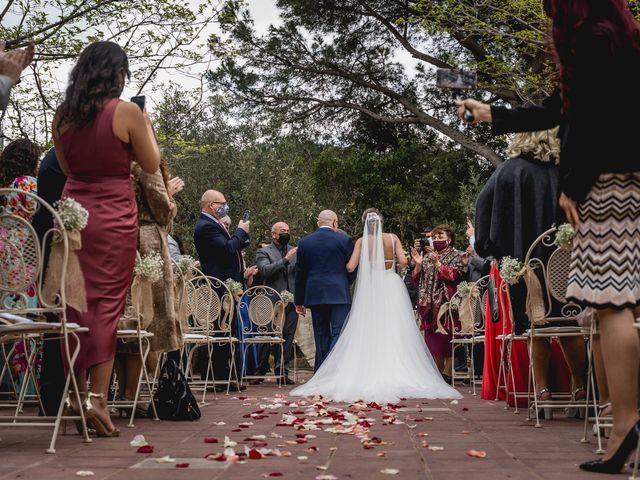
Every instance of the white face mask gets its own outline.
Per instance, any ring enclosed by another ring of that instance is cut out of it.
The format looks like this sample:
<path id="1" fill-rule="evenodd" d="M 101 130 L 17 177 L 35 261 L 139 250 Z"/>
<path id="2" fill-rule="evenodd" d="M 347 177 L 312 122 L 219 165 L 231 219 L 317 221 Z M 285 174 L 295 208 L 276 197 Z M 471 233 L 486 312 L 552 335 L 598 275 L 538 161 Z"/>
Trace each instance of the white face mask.
<path id="1" fill-rule="evenodd" d="M 471 247 L 475 249 L 475 244 L 476 238 L 475 240 L 475 235 L 472 235 L 469 239 L 469 243 Z"/>

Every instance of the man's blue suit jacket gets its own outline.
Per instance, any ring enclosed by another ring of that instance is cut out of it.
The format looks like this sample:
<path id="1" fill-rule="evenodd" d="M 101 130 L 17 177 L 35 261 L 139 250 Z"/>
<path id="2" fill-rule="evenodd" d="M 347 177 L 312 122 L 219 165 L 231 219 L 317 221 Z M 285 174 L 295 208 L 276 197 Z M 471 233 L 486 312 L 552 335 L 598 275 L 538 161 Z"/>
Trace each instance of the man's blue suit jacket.
<path id="1" fill-rule="evenodd" d="M 309 307 L 319 305 L 340 305 L 351 304 L 350 283 L 354 277 L 348 274 L 346 267 L 354 248 L 351 238 L 344 233 L 336 232 L 328 228 L 320 228 L 315 232 L 301 239 L 298 245 L 295 281 L 295 304 Z"/>
<path id="2" fill-rule="evenodd" d="M 205 215 L 201 214 L 196 224 L 194 235 L 194 242 L 201 265 L 201 269 L 205 275 L 217 278 L 223 282 L 230 278 L 239 282 L 244 283 L 241 251 L 250 236 L 243 230 L 239 229 L 232 235 L 220 224 Z"/>

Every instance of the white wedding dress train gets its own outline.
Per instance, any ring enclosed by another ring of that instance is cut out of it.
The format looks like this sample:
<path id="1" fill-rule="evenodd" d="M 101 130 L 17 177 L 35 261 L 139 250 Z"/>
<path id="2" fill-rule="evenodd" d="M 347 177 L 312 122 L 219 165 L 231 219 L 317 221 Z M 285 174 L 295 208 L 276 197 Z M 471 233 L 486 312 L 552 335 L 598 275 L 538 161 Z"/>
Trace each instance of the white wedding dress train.
<path id="1" fill-rule="evenodd" d="M 393 268 L 386 271 L 380 218 L 375 214 L 368 214 L 365 224 L 356 289 L 351 310 L 339 339 L 322 365 L 308 382 L 297 387 L 289 393 L 294 396 L 306 396 L 321 395 L 340 402 L 353 402 L 361 400 L 368 402 L 387 403 L 397 403 L 402 398 L 455 399 L 463 396 L 443 380 L 418 328 L 406 287 Z"/>

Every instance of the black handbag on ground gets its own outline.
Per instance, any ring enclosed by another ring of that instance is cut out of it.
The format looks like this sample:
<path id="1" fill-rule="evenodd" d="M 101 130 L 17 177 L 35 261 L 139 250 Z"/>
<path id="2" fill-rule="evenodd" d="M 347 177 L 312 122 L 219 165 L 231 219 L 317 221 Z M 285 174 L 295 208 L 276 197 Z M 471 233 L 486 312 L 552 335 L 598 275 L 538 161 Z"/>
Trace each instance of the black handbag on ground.
<path id="1" fill-rule="evenodd" d="M 182 421 L 191 421 L 199 419 L 202 415 L 196 400 L 191 391 L 187 381 L 183 373 L 173 359 L 167 359 L 162 367 L 158 381 L 158 386 L 154 396 L 154 400 L 158 416 L 161 420 Z M 150 405 L 148 412 L 149 417 L 153 417 L 153 412 Z"/>

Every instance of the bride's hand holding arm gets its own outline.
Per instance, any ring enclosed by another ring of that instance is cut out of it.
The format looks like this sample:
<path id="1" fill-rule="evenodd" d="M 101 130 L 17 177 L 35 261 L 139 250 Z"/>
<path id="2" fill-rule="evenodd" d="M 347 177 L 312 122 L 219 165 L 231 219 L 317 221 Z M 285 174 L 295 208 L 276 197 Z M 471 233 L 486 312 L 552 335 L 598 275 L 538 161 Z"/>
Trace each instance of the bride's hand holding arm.
<path id="1" fill-rule="evenodd" d="M 356 241 L 352 255 L 349 261 L 346 266 L 347 271 L 350 273 L 354 272 L 358 266 L 359 262 L 362 243 L 362 239 L 361 238 Z"/>

